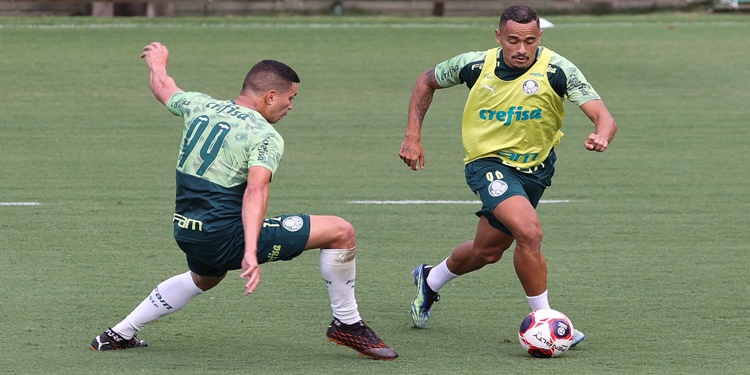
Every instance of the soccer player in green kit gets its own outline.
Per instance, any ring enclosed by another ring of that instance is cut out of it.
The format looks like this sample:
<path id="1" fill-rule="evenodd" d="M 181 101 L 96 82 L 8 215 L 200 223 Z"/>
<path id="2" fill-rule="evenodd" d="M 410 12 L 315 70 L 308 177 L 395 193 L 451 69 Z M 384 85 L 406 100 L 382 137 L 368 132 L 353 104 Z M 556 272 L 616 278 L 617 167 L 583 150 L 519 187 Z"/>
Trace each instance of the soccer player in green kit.
<path id="1" fill-rule="evenodd" d="M 352 225 L 340 217 L 299 214 L 265 218 L 271 179 L 277 169 L 284 150 L 284 141 L 273 126 L 292 109 L 292 102 L 298 91 L 299 76 L 290 67 L 278 61 L 264 60 L 253 66 L 246 76 L 239 96 L 234 100 L 218 100 L 199 92 L 184 92 L 167 73 L 169 52 L 164 45 L 155 42 L 145 47 L 142 55 L 150 71 L 150 85 L 155 98 L 184 121 L 183 138 L 176 168 L 176 204 L 173 222 L 175 241 L 186 255 L 189 271 L 163 281 L 124 320 L 93 339 L 91 350 L 112 350 L 144 347 L 149 344 L 135 336 L 146 324 L 182 308 L 193 298 L 219 284 L 230 270 L 241 269 L 241 277 L 245 279 L 245 295 L 252 293 L 259 283 L 262 263 L 295 258 L 305 250 L 320 249 L 319 260 L 320 270 L 328 288 L 334 318 L 326 333 L 330 340 L 349 347 L 373 359 L 393 360 L 399 355 L 384 343 L 361 319 L 354 293 L 356 237 Z"/>
<path id="2" fill-rule="evenodd" d="M 596 127 L 583 144 L 588 151 L 604 152 L 616 133 L 616 124 L 600 97 L 576 66 L 560 55 L 539 45 L 542 34 L 537 13 L 529 6 L 513 5 L 503 11 L 495 37 L 501 48 L 461 54 L 439 64 L 421 75 L 417 81 L 410 100 L 406 131 L 399 153 L 402 160 L 414 171 L 425 167 L 424 151 L 421 141 L 421 127 L 435 91 L 465 83 L 470 90 L 462 117 L 462 138 L 465 151 L 465 173 L 467 184 L 482 201 L 482 209 L 475 214 L 480 218 L 474 239 L 457 246 L 450 256 L 435 266 L 421 264 L 414 269 L 413 276 L 417 292 L 411 307 L 411 316 L 415 328 L 426 327 L 433 303 L 439 300 L 439 290 L 451 280 L 500 260 L 505 250 L 516 243 L 513 259 L 515 270 L 533 311 L 550 308 L 547 293 L 547 265 L 541 250 L 542 229 L 535 209 L 546 187 L 550 186 L 556 158 L 554 147 L 560 142 L 565 98 L 578 105 Z M 575 329 L 573 347 L 586 337 Z"/>

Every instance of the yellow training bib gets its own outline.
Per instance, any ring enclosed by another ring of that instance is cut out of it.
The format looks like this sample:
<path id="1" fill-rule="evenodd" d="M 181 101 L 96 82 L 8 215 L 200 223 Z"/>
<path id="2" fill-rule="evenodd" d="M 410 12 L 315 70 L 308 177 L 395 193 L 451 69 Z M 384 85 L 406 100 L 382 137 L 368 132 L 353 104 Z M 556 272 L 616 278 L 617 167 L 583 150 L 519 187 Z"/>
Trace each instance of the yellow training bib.
<path id="1" fill-rule="evenodd" d="M 507 164 L 520 168 L 530 168 L 541 164 L 547 157 L 554 146 L 558 144 L 563 134 L 560 130 L 565 112 L 563 104 L 563 98 L 559 97 L 549 83 L 547 72 L 552 51 L 543 47 L 539 58 L 526 73 L 512 81 L 503 81 L 494 74 L 497 63 L 498 48 L 488 49 L 480 77 L 470 91 L 464 110 L 462 122 L 462 138 L 466 156 L 463 162 L 468 163 L 479 158 L 492 157 L 499 157 Z"/>

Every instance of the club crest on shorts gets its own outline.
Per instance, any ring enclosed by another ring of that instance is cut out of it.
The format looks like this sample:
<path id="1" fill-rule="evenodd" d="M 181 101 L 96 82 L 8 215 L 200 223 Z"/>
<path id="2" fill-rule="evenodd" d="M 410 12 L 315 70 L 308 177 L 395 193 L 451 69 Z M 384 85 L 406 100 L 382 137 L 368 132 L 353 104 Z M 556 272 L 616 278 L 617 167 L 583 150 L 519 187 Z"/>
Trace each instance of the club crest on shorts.
<path id="1" fill-rule="evenodd" d="M 531 79 L 529 79 L 524 82 L 522 86 L 522 90 L 528 95 L 532 95 L 538 92 L 539 86 L 539 85 L 535 80 Z"/>
<path id="2" fill-rule="evenodd" d="M 287 230 L 291 232 L 295 232 L 301 229 L 304 224 L 304 223 L 303 219 L 299 216 L 292 216 L 285 218 L 282 223 L 283 227 Z"/>
<path id="3" fill-rule="evenodd" d="M 492 181 L 488 187 L 488 191 L 491 197 L 498 197 L 505 193 L 507 191 L 508 187 L 507 183 L 501 180 L 494 180 L 496 181 Z"/>

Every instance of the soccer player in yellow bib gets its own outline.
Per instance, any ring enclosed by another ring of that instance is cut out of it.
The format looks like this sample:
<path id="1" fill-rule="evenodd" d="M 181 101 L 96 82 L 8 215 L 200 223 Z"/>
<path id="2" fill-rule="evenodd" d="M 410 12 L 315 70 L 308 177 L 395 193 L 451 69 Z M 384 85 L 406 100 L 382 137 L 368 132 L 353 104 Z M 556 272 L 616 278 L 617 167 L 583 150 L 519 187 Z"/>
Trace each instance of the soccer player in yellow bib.
<path id="1" fill-rule="evenodd" d="M 561 129 L 565 110 L 562 102 L 566 98 L 577 105 L 593 123 L 595 129 L 584 142 L 585 149 L 597 152 L 606 151 L 616 132 L 616 123 L 599 96 L 576 66 L 559 54 L 539 45 L 542 34 L 537 13 L 529 6 L 513 5 L 504 10 L 495 33 L 499 48 L 461 54 L 445 61 L 424 73 L 418 78 L 410 100 L 406 131 L 399 153 L 402 160 L 414 171 L 425 167 L 425 155 L 421 140 L 421 128 L 435 91 L 465 83 L 470 90 L 462 118 L 462 138 L 465 151 L 465 174 L 467 183 L 482 202 L 482 209 L 476 213 L 479 221 L 474 239 L 457 246 L 450 256 L 435 266 L 421 264 L 413 272 L 417 294 L 410 308 L 414 327 L 426 327 L 433 303 L 439 300 L 439 290 L 451 280 L 500 260 L 504 252 L 515 242 L 514 267 L 533 311 L 550 308 L 547 293 L 547 265 L 541 250 L 542 229 L 535 209 L 546 187 L 550 186 L 556 158 L 554 149 L 563 135 Z M 573 347 L 586 336 L 576 329 Z"/>

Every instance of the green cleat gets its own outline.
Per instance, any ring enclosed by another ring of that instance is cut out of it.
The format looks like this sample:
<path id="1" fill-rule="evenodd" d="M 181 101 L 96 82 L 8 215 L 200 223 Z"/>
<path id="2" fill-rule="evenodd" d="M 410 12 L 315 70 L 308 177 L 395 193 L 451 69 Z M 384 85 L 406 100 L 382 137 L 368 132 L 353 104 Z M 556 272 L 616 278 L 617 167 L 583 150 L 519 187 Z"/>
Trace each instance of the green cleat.
<path id="1" fill-rule="evenodd" d="M 413 323 L 416 328 L 424 328 L 429 320 L 433 303 L 439 301 L 439 294 L 433 291 L 428 285 L 426 281 L 428 274 L 432 267 L 425 264 L 421 264 L 414 269 L 413 274 L 414 285 L 416 286 L 417 293 L 410 310 Z"/>

